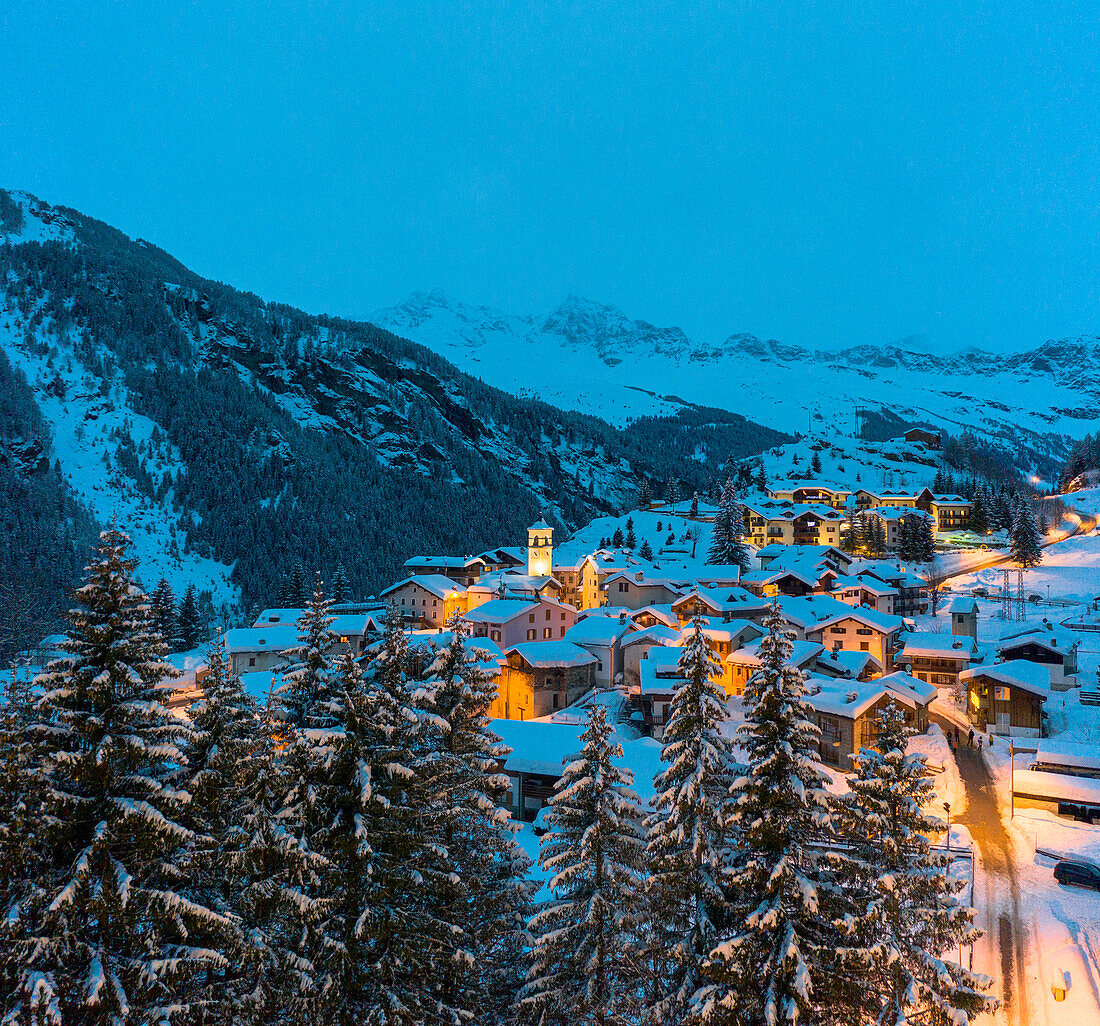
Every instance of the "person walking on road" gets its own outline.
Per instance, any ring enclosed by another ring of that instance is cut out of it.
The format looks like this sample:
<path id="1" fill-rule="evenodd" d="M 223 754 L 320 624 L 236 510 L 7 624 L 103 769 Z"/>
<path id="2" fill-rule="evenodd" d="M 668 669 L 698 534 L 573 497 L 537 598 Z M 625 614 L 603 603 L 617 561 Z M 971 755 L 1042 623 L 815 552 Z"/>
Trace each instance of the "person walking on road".
<path id="1" fill-rule="evenodd" d="M 973 747 L 974 733 L 975 735 L 973 728 L 971 728 L 968 735 L 968 747 Z"/>
<path id="2" fill-rule="evenodd" d="M 978 749 L 979 753 L 981 752 L 983 743 L 983 736 L 978 734 Z"/>
<path id="3" fill-rule="evenodd" d="M 957 724 L 954 729 L 954 739 L 956 747 L 960 746 L 960 731 Z"/>

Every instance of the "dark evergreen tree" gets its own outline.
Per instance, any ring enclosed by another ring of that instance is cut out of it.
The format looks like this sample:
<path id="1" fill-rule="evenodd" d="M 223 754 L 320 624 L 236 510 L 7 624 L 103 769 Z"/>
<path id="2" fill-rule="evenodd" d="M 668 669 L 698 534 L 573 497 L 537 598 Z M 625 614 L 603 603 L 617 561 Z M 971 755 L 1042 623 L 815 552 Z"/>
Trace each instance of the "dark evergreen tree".
<path id="1" fill-rule="evenodd" d="M 682 680 L 676 687 L 662 739 L 662 762 L 667 764 L 654 780 L 656 813 L 647 821 L 647 844 L 649 931 L 656 969 L 646 1002 L 652 1022 L 682 1022 L 689 1013 L 691 999 L 703 981 L 702 968 L 725 924 L 726 895 L 722 878 L 727 852 L 726 824 L 734 765 L 731 744 L 721 727 L 729 717 L 726 694 L 720 683 L 721 667 L 711 656 L 705 634 L 706 620 L 694 619 L 677 664 Z"/>
<path id="2" fill-rule="evenodd" d="M 767 478 L 763 461 L 758 461 L 756 474 L 754 478 L 754 484 L 757 490 L 762 493 L 767 492 Z"/>
<path id="3" fill-rule="evenodd" d="M 577 1023 L 610 1024 L 620 1022 L 633 1011 L 638 999 L 637 972 L 632 960 L 640 892 L 643 887 L 641 814 L 631 772 L 614 762 L 623 758 L 622 746 L 614 741 L 604 704 L 591 705 L 589 725 L 581 736 L 583 751 L 568 759 L 549 806 L 548 831 L 541 841 L 540 862 L 549 879 L 550 895 L 529 923 L 533 941 L 528 979 L 518 996 L 525 1021 L 560 1026 Z"/>
<path id="4" fill-rule="evenodd" d="M 340 720 L 340 697 L 333 681 L 333 649 L 338 639 L 331 629 L 333 618 L 329 611 L 333 601 L 325 596 L 322 582 L 318 573 L 310 603 L 303 610 L 297 622 L 299 645 L 287 652 L 281 685 L 276 692 L 281 703 L 285 721 L 299 728 L 327 729 Z"/>
<path id="5" fill-rule="evenodd" d="M 30 1023 L 51 1020 L 111 1026 L 126 1020 L 157 1022 L 193 1014 L 180 990 L 185 981 L 225 966 L 225 955 L 190 940 L 230 925 L 225 917 L 180 895 L 180 854 L 196 837 L 180 821 L 185 797 L 172 783 L 180 767 L 187 766 L 183 747 L 190 731 L 161 704 L 159 685 L 175 671 L 163 661 L 164 645 L 151 623 L 149 601 L 136 584 L 128 537 L 114 529 L 103 532 L 97 553 L 69 615 L 68 656 L 52 664 L 37 682 L 41 692 L 34 729 L 45 807 L 36 829 L 51 858 L 38 882 L 39 897 L 23 906 L 36 920 L 14 952 L 24 971 L 14 993 L 6 996 L 10 1022 Z"/>
<path id="6" fill-rule="evenodd" d="M 678 493 L 677 485 L 674 478 L 669 478 L 666 484 L 666 502 L 670 507 L 675 505 L 679 498 Z"/>
<path id="7" fill-rule="evenodd" d="M 699 496 L 697 491 L 693 493 L 689 516 L 696 519 L 699 515 Z"/>
<path id="8" fill-rule="evenodd" d="M 177 621 L 177 613 L 175 597 L 168 581 L 163 576 L 150 597 L 152 618 L 154 626 L 170 650 L 178 638 Z"/>
<path id="9" fill-rule="evenodd" d="M 751 563 L 748 548 L 743 541 L 744 529 L 742 507 L 733 487 L 732 481 L 727 480 L 723 488 L 718 510 L 713 523 L 710 548 L 708 552 L 707 563 L 713 565 L 737 565 L 744 572 L 748 570 Z"/>
<path id="10" fill-rule="evenodd" d="M 439 651 L 422 688 L 427 693 L 424 750 L 418 766 L 422 789 L 429 799 L 428 843 L 433 840 L 446 852 L 445 869 L 432 900 L 441 909 L 446 909 L 461 931 L 450 966 L 444 968 L 444 993 L 454 995 L 452 1003 L 473 1020 L 489 1023 L 505 1021 L 525 973 L 526 922 L 531 912 L 532 886 L 528 880 L 529 860 L 514 838 L 516 829 L 498 803 L 510 782 L 497 768 L 508 751 L 489 727 L 489 710 L 498 692 L 495 680 L 470 657 L 460 622 L 449 645 Z"/>
<path id="11" fill-rule="evenodd" d="M 190 649 L 198 645 L 205 632 L 205 627 L 200 612 L 195 588 L 192 583 L 187 588 L 180 603 L 177 624 L 178 636 L 185 649 Z"/>
<path id="12" fill-rule="evenodd" d="M 820 474 L 822 470 L 822 464 L 820 454 L 815 450 L 811 462 L 811 470 L 813 474 Z"/>
<path id="13" fill-rule="evenodd" d="M 931 848 L 928 834 L 941 831 L 945 824 L 923 811 L 931 805 L 935 789 L 923 756 L 907 754 L 909 732 L 903 714 L 893 702 L 879 714 L 874 748 L 860 748 L 848 792 L 837 800 L 845 844 L 837 853 L 839 879 L 851 911 L 841 919 L 842 935 L 837 953 L 842 997 L 830 1011 L 834 1020 L 900 1026 L 914 1021 L 969 1022 L 983 1012 L 994 1012 L 998 1003 L 987 994 L 991 981 L 953 961 L 950 954 L 977 940 L 981 932 L 973 927 L 973 910 L 957 900 L 964 883 L 949 874 L 951 854 Z"/>
<path id="14" fill-rule="evenodd" d="M 617 527 L 612 537 L 611 542 L 614 549 L 621 549 L 624 545 L 624 536 L 621 528 Z"/>
<path id="15" fill-rule="evenodd" d="M 648 539 L 644 539 L 641 547 L 639 551 L 639 556 L 643 559 L 648 560 L 652 560 L 653 556 L 653 551 Z"/>
<path id="16" fill-rule="evenodd" d="M 633 550 L 636 546 L 636 538 L 633 519 L 628 517 L 626 524 L 626 532 L 624 542 L 626 548 Z"/>
<path id="17" fill-rule="evenodd" d="M 980 490 L 975 492 L 971 501 L 971 508 L 968 520 L 968 528 L 973 534 L 984 535 L 990 533 L 990 525 L 986 508 L 984 495 Z"/>
<path id="18" fill-rule="evenodd" d="M 307 585 L 305 571 L 300 560 L 297 560 L 292 568 L 287 584 L 287 608 L 303 608 L 307 601 Z"/>
<path id="19" fill-rule="evenodd" d="M 1026 502 L 1021 501 L 1017 505 L 1010 535 L 1010 549 L 1013 561 L 1023 569 L 1029 569 L 1041 564 L 1043 557 L 1043 551 L 1039 544 L 1041 540 L 1032 509 Z"/>
<path id="20" fill-rule="evenodd" d="M 652 490 L 648 479 L 643 476 L 638 496 L 638 508 L 644 510 L 648 508 L 652 501 Z"/>
<path id="21" fill-rule="evenodd" d="M 935 536 L 932 517 L 926 516 L 918 519 L 917 523 L 915 553 L 915 561 L 922 563 L 929 563 L 934 560 L 936 551 L 935 546 Z"/>
<path id="22" fill-rule="evenodd" d="M 337 566 L 333 576 L 332 591 L 333 601 L 338 604 L 349 603 L 352 599 L 352 593 L 346 569 L 342 563 Z"/>
<path id="23" fill-rule="evenodd" d="M 761 668 L 749 681 L 744 691 L 745 723 L 739 730 L 749 763 L 730 791 L 733 806 L 728 825 L 736 839 L 729 881 L 729 930 L 714 947 L 705 970 L 711 981 L 698 992 L 693 1006 L 704 1022 L 733 1022 L 753 1026 L 815 1021 L 816 1011 L 828 1002 L 831 984 L 829 966 L 836 944 L 834 886 L 828 854 L 815 845 L 828 838 L 831 820 L 825 775 L 818 758 L 819 731 L 805 697 L 805 674 L 789 664 L 794 635 L 787 626 L 778 603 L 773 603 L 764 625 L 768 632 L 760 643 Z"/>

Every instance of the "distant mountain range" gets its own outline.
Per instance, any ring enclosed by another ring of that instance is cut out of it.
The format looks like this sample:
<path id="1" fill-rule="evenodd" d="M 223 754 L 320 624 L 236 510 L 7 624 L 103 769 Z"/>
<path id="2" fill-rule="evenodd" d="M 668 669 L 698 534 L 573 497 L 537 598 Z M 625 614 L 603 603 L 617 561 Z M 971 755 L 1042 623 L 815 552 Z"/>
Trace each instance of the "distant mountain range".
<path id="1" fill-rule="evenodd" d="M 852 432 L 857 407 L 888 411 L 903 421 L 928 421 L 958 435 L 965 427 L 1004 444 L 1059 458 L 1065 455 L 1065 437 L 1080 438 L 1100 420 L 1100 336 L 1049 341 L 1033 350 L 1002 355 L 974 349 L 948 355 L 930 355 L 911 344 L 854 347 L 838 351 L 816 351 L 739 332 L 715 344 L 699 343 L 675 327 L 660 328 L 609 306 L 572 296 L 547 315 L 516 315 L 463 303 L 436 290 L 414 293 L 405 302 L 373 313 L 371 322 L 426 345 L 466 371 L 515 394 L 535 395 L 564 408 L 598 414 L 620 425 L 642 415 L 667 414 L 691 403 L 726 409 L 786 431 L 828 431 L 831 425 Z"/>

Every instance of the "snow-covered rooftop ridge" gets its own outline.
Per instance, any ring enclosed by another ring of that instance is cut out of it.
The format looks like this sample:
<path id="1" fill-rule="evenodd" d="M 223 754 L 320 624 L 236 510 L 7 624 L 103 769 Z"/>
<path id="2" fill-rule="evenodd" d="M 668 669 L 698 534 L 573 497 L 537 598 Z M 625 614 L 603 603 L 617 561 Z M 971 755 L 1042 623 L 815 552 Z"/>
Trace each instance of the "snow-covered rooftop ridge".
<path id="1" fill-rule="evenodd" d="M 1018 659 L 1000 663 L 975 667 L 964 671 L 959 676 L 960 681 L 970 681 L 981 677 L 1012 686 L 1044 698 L 1050 696 L 1050 677 L 1047 665 Z"/>

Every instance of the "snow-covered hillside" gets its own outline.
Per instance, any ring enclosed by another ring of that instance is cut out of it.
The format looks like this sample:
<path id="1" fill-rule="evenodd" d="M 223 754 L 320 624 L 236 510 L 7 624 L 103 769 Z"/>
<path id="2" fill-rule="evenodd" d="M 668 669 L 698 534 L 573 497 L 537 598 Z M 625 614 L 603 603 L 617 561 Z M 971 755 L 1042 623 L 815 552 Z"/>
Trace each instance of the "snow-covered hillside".
<path id="1" fill-rule="evenodd" d="M 678 328 L 659 328 L 607 306 L 572 297 L 545 317 L 521 316 L 463 304 L 436 290 L 412 295 L 404 303 L 374 313 L 373 323 L 432 348 L 466 371 L 513 393 L 537 396 L 562 407 L 596 413 L 619 424 L 641 415 L 668 414 L 686 402 L 726 409 L 785 431 L 852 430 L 856 408 L 887 409 L 904 419 L 930 421 L 956 433 L 965 426 L 1009 444 L 1024 442 L 1053 455 L 1063 455 L 1060 436 L 1081 437 L 1100 415 L 1100 337 L 1049 341 L 1033 351 L 1002 356 L 976 350 L 938 357 L 897 346 L 860 347 L 834 352 L 817 352 L 740 333 L 707 345 L 691 340 Z"/>
<path id="2" fill-rule="evenodd" d="M 138 577 L 150 591 L 163 576 L 179 595 L 192 583 L 199 591 L 210 590 L 214 604 L 236 605 L 240 591 L 230 580 L 231 566 L 201 556 L 188 548 L 186 531 L 181 528 L 179 514 L 172 510 L 170 489 L 162 503 L 147 495 L 116 456 L 120 443 L 127 438 L 137 449 L 148 450 L 143 459 L 148 473 L 158 482 L 180 470 L 180 456 L 168 443 L 152 444 L 154 423 L 129 407 L 127 390 L 116 382 L 104 390 L 103 381 L 84 365 L 72 346 L 59 347 L 56 335 L 49 340 L 52 347 L 28 348 L 24 331 L 17 327 L 15 312 L 0 305 L 0 346 L 14 366 L 24 373 L 53 437 L 49 460 L 57 463 L 73 491 L 100 523 L 116 522 L 132 539 L 139 564 Z"/>

